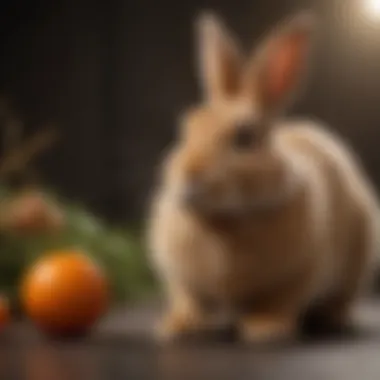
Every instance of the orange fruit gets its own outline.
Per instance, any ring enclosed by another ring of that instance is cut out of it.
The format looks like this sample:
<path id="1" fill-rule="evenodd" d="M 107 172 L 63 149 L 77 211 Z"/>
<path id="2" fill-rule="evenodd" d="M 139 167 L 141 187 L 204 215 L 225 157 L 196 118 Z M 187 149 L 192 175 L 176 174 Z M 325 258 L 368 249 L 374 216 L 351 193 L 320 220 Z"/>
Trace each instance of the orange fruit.
<path id="1" fill-rule="evenodd" d="M 26 313 L 41 329 L 53 334 L 74 334 L 86 332 L 101 316 L 106 311 L 108 304 L 108 284 L 101 268 L 92 260 L 83 253 L 76 251 L 60 251 L 45 255 L 32 265 L 25 275 L 21 288 L 21 300 Z"/>
<path id="2" fill-rule="evenodd" d="M 10 319 L 10 310 L 9 303 L 6 297 L 0 296 L 0 330 L 1 332 L 8 323 L 9 323 Z"/>

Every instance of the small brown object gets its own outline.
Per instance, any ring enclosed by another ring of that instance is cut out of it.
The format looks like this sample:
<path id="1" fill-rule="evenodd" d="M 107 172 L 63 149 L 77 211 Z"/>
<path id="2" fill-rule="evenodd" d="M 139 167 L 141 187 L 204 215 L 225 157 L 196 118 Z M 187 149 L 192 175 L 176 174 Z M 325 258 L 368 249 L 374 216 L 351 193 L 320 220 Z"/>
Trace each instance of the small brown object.
<path id="1" fill-rule="evenodd" d="M 50 233 L 61 230 L 64 223 L 64 216 L 62 210 L 56 205 L 48 200 L 46 196 L 41 192 L 37 190 L 30 190 L 4 202 L 0 216 L 0 225 L 3 230 L 19 233 L 24 235 L 27 234 Z"/>

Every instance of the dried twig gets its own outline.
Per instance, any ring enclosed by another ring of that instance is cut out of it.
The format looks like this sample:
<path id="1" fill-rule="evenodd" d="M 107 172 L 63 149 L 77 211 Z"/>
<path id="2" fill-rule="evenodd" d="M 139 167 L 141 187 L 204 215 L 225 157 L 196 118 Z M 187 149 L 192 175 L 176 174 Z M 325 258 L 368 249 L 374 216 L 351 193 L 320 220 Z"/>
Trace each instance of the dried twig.
<path id="1" fill-rule="evenodd" d="M 15 114 L 6 98 L 0 96 L 0 116 L 2 123 L 3 156 L 0 161 L 0 179 L 4 179 L 4 177 L 14 173 L 21 172 L 24 176 L 27 171 L 31 171 L 30 162 L 36 156 L 52 146 L 58 138 L 58 132 L 50 128 L 36 134 L 31 138 L 23 142 L 23 132 L 24 126 L 19 117 Z"/>
<path id="2" fill-rule="evenodd" d="M 20 144 L 17 148 L 13 150 L 1 160 L 0 165 L 0 178 L 8 175 L 11 173 L 23 170 L 33 158 L 37 155 L 48 149 L 57 141 L 58 137 L 58 131 L 53 129 L 49 129 L 38 133 L 28 140 Z"/>

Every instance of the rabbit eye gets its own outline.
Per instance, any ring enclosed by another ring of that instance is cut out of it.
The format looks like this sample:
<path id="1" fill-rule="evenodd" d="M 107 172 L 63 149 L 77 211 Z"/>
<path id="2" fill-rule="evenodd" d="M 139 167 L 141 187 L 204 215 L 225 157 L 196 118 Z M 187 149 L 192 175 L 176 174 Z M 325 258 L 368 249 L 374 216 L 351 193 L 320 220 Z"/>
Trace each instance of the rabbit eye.
<path id="1" fill-rule="evenodd" d="M 245 125 L 242 125 L 237 128 L 234 132 L 233 136 L 232 137 L 232 144 L 235 149 L 242 150 L 247 150 L 255 146 L 257 142 L 258 138 L 257 139 L 257 134 L 253 126 L 249 124 Z"/>

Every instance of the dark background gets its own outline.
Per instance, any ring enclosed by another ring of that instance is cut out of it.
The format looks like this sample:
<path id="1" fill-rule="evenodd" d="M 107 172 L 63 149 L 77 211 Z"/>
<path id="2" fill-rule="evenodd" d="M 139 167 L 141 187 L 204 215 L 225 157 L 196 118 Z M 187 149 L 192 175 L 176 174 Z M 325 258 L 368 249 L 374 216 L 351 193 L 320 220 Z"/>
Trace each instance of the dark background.
<path id="1" fill-rule="evenodd" d="M 178 113 L 198 99 L 198 84 L 195 79 L 195 60 L 193 38 L 193 21 L 197 13 L 204 8 L 216 10 L 240 36 L 247 49 L 271 26 L 283 17 L 300 8 L 313 7 L 320 16 L 321 25 L 313 69 L 305 94 L 295 105 L 292 111 L 322 119 L 347 137 L 362 157 L 365 165 L 376 184 L 380 187 L 380 156 L 379 152 L 380 122 L 380 15 L 366 18 L 364 10 L 366 0 L 193 0 L 189 1 L 121 0 L 96 1 L 84 0 L 44 0 L 4 1 L 0 2 L 0 93 L 7 97 L 25 121 L 28 135 L 48 122 L 58 125 L 64 136 L 56 148 L 39 159 L 39 167 L 43 179 L 68 197 L 83 201 L 99 213 L 111 219 L 124 221 L 139 218 L 143 213 L 160 154 L 173 137 Z"/>

